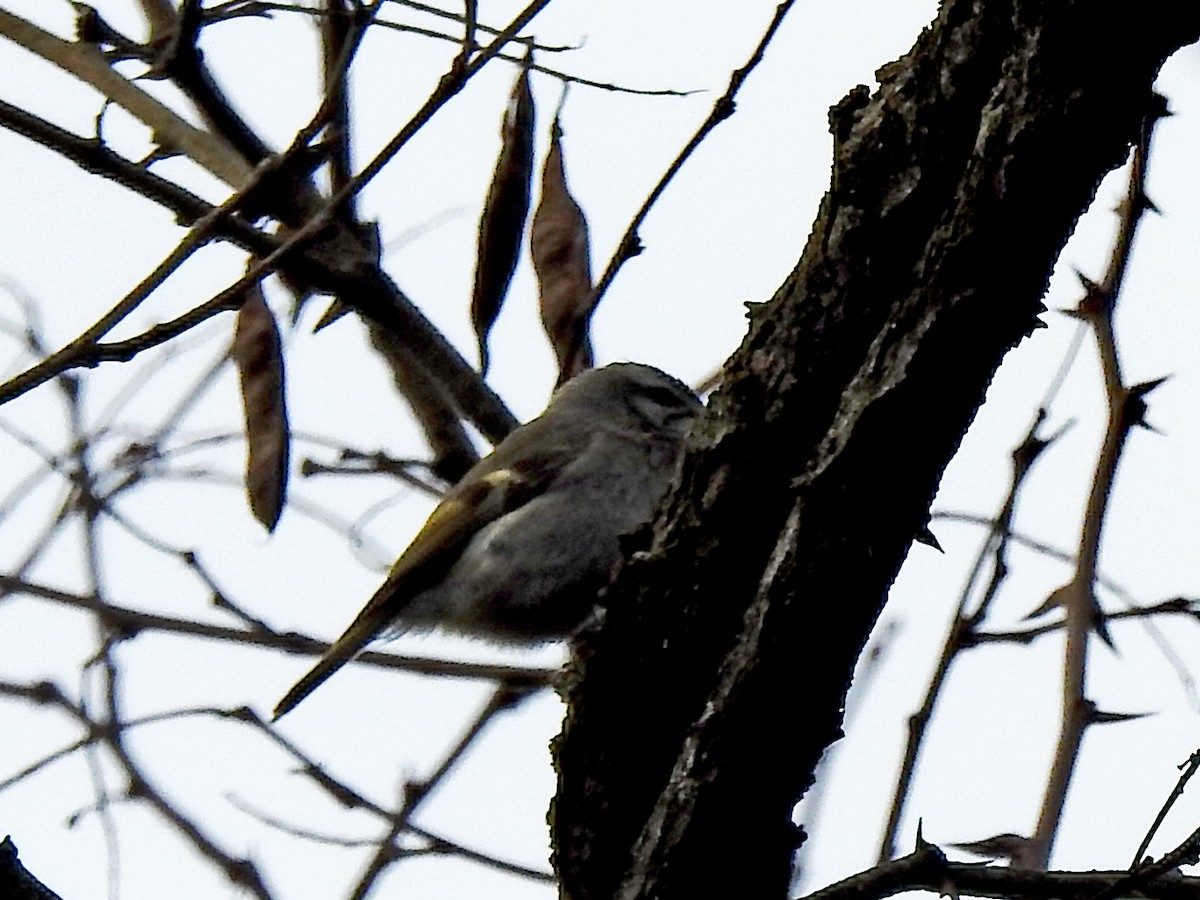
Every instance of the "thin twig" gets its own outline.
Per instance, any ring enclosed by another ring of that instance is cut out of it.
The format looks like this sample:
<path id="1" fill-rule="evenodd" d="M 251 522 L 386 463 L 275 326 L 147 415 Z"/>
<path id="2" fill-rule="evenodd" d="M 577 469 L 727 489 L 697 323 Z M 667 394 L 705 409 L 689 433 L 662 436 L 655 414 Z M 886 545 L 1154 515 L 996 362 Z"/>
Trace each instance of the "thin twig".
<path id="1" fill-rule="evenodd" d="M 18 696 L 35 703 L 61 710 L 89 735 L 97 735 L 110 751 L 128 782 L 129 797 L 145 800 L 161 817 L 175 828 L 205 858 L 223 870 L 232 883 L 243 887 L 262 900 L 270 900 L 271 896 L 252 862 L 227 854 L 195 824 L 158 791 L 129 752 L 124 741 L 124 726 L 119 706 L 120 684 L 116 669 L 109 662 L 104 664 L 108 683 L 105 693 L 109 711 L 105 721 L 100 721 L 88 715 L 84 708 L 70 701 L 58 687 L 48 682 L 25 686 L 0 682 L 0 695 Z M 106 658 L 111 651 L 110 645 L 102 654 Z"/>
<path id="2" fill-rule="evenodd" d="M 1200 769 L 1200 749 L 1189 757 L 1188 761 L 1180 766 L 1183 771 L 1174 787 L 1162 806 L 1135 853 L 1129 869 L 1136 870 L 1141 866 L 1151 842 L 1173 805 L 1182 795 L 1187 783 Z"/>
<path id="3" fill-rule="evenodd" d="M 66 346 L 0 386 L 0 404 L 7 402 L 72 368 L 93 365 L 106 358 L 111 358 L 99 341 L 134 311 L 194 252 L 206 243 L 213 234 L 218 221 L 234 213 L 252 188 L 272 169 L 277 168 L 284 157 L 275 157 L 258 168 L 244 189 L 237 191 L 197 222 L 168 256 L 143 280 L 95 323 Z M 233 294 L 227 291 L 218 296 L 219 305 L 213 312 L 232 308 Z M 245 277 L 247 284 L 258 282 Z M 114 342 L 125 346 L 131 342 Z M 184 328 L 170 335 L 174 335 L 188 329 Z"/>
<path id="4" fill-rule="evenodd" d="M 458 763 L 491 720 L 501 712 L 511 709 L 531 694 L 530 688 L 499 685 L 456 746 L 445 756 L 431 775 L 419 783 L 410 783 L 406 788 L 404 802 L 394 817 L 388 834 L 378 842 L 377 851 L 365 869 L 351 896 L 355 900 L 366 897 L 384 870 L 401 856 L 395 844 L 396 839 L 408 826 L 411 818 L 418 808 L 445 779 L 453 767 Z"/>
<path id="5" fill-rule="evenodd" d="M 1044 417 L 1044 412 L 1037 416 L 1020 443 L 1011 454 L 1012 470 L 1009 488 L 999 513 L 988 524 L 989 530 L 962 590 L 936 666 L 928 684 L 920 708 L 909 717 L 905 751 L 894 789 L 888 818 L 880 844 L 879 862 L 886 862 L 894 856 L 897 837 L 927 730 L 937 703 L 948 680 L 953 664 L 961 653 L 973 644 L 976 632 L 985 620 L 991 605 L 1008 573 L 1007 553 L 1019 494 L 1034 463 L 1051 441 L 1036 436 Z M 973 611 L 969 609 L 976 593 L 976 585 L 991 558 L 991 577 Z"/>
<path id="6" fill-rule="evenodd" d="M 192 126 L 179 115 L 113 69 L 100 51 L 90 44 L 66 41 L 5 10 L 0 9 L 0 34 L 94 87 L 98 92 L 123 108 L 149 128 L 158 143 L 173 151 L 183 153 L 226 184 L 235 188 L 242 186 L 252 175 L 252 166 L 220 136 Z"/>
<path id="7" fill-rule="evenodd" d="M 1109 407 L 1108 421 L 1084 515 L 1075 572 L 1070 582 L 1052 594 L 1047 604 L 1058 601 L 1066 610 L 1066 641 L 1063 668 L 1063 718 L 1037 824 L 1032 835 L 1013 858 L 1014 866 L 1043 870 L 1047 867 L 1085 730 L 1093 721 L 1095 709 L 1085 694 L 1089 638 L 1094 628 L 1107 639 L 1095 594 L 1101 536 L 1119 463 L 1131 430 L 1142 422 L 1143 398 L 1157 383 L 1134 387 L 1124 385 L 1120 368 L 1113 319 L 1137 227 L 1150 204 L 1144 193 L 1150 138 L 1156 119 L 1167 112 L 1160 97 L 1160 109 L 1145 122 L 1141 139 L 1132 152 L 1127 193 L 1118 210 L 1119 222 L 1117 236 L 1103 283 L 1097 285 L 1084 279 L 1085 295 L 1074 313 L 1092 327 L 1096 337 Z"/>
<path id="8" fill-rule="evenodd" d="M 1144 896 L 1153 896 L 1152 889 L 1161 878 L 1166 883 L 1174 883 L 1191 880 L 1182 878 L 1177 870 L 1182 865 L 1195 865 L 1200 859 L 1200 828 L 1190 834 L 1182 843 L 1159 859 L 1152 862 L 1146 861 L 1118 880 L 1091 896 L 1088 900 L 1105 900 L 1137 894 Z M 1192 885 L 1193 897 L 1197 888 Z"/>
<path id="9" fill-rule="evenodd" d="M 1167 615 L 1183 615 L 1195 620 L 1200 618 L 1200 610 L 1196 601 L 1183 598 L 1173 598 L 1153 605 L 1103 613 L 1103 618 L 1106 623 L 1123 620 L 1138 620 L 1143 621 L 1152 616 Z M 1021 644 L 1029 644 L 1040 637 L 1062 631 L 1066 625 L 1065 621 L 1057 621 L 1025 629 L 1002 631 L 976 631 L 971 638 L 971 645 L 1012 643 Z"/>
<path id="10" fill-rule="evenodd" d="M 763 58 L 766 50 L 795 0 L 786 0 L 777 6 L 774 16 L 747 63 L 732 73 L 726 92 L 714 103 L 713 108 L 699 128 L 668 168 L 635 215 L 630 223 L 594 289 L 588 305 L 594 309 L 608 289 L 622 265 L 629 259 L 641 252 L 638 230 L 653 206 L 686 161 L 715 127 L 734 113 L 736 107 L 735 98 L 745 80 Z"/>
<path id="11" fill-rule="evenodd" d="M 214 227 L 217 234 L 261 258 L 273 256 L 274 264 L 295 277 L 298 283 L 323 285 L 338 296 L 369 298 L 388 307 L 374 311 L 390 329 L 407 337 L 412 347 L 421 349 L 412 355 L 413 363 L 438 373 L 462 414 L 473 422 L 488 440 L 497 443 L 519 423 L 505 405 L 403 293 L 375 265 L 368 271 L 349 269 L 335 257 L 323 252 L 320 246 L 308 252 L 286 253 L 293 245 L 284 246 L 281 238 L 261 232 L 238 219 L 221 219 Z M 0 100 L 0 124 L 65 156 L 87 170 L 125 186 L 174 211 L 184 224 L 196 222 L 215 208 L 194 195 L 118 156 L 97 141 L 81 138 Z M 218 308 L 196 313 L 196 322 L 222 311 Z M 247 278 L 234 286 L 239 290 L 251 282 Z M 172 335 L 156 332 L 164 341 Z"/>
<path id="12" fill-rule="evenodd" d="M 1122 871 L 1031 871 L 993 865 L 949 862 L 937 847 L 925 843 L 912 854 L 879 865 L 805 896 L 800 900 L 855 900 L 884 898 L 908 891 L 921 890 L 954 896 L 1019 897 L 1029 900 L 1060 900 L 1065 897 L 1086 897 L 1090 900 L 1108 900 L 1112 897 L 1133 895 L 1133 891 L 1125 892 L 1122 885 L 1129 883 L 1130 874 Z M 1158 900 L 1193 900 L 1200 888 L 1200 878 L 1181 876 L 1165 868 L 1136 883 L 1139 896 Z"/>
<path id="13" fill-rule="evenodd" d="M 265 647 L 296 655 L 320 656 L 330 648 L 329 643 L 292 632 L 265 634 L 261 632 L 215 625 L 130 609 L 100 602 L 93 598 L 60 590 L 0 573 L 0 592 L 25 594 L 96 614 L 108 625 L 131 634 L 143 631 L 171 633 L 250 646 Z M 401 656 L 372 651 L 356 656 L 354 662 L 385 669 L 402 670 L 424 675 L 498 681 L 515 686 L 548 684 L 556 670 L 480 664 Z"/>

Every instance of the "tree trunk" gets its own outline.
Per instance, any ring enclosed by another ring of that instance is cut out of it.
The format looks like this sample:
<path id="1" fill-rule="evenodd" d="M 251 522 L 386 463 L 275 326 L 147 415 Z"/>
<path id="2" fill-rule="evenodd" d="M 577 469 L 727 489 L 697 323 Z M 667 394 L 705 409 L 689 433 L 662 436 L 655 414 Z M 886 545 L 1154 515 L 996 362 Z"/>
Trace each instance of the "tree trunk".
<path id="1" fill-rule="evenodd" d="M 907 56 L 879 71 L 880 90 L 854 89 L 831 115 L 835 149 L 832 184 L 798 265 L 769 302 L 750 308 L 750 326 L 686 458 L 681 483 L 609 595 L 607 619 L 580 640 L 566 691 L 571 709 L 555 750 L 560 781 L 551 821 L 563 894 L 573 898 L 692 898 L 711 894 L 714 876 L 734 874 L 742 897 L 784 897 L 792 851 L 803 837 L 790 818 L 824 749 L 840 736 L 842 706 L 855 663 L 913 537 L 924 525 L 937 484 L 1006 352 L 1034 329 L 1053 263 L 1105 174 L 1123 161 L 1145 118 L 1162 112 L 1151 82 L 1168 54 L 1200 36 L 1198 5 L 948 0 Z"/>

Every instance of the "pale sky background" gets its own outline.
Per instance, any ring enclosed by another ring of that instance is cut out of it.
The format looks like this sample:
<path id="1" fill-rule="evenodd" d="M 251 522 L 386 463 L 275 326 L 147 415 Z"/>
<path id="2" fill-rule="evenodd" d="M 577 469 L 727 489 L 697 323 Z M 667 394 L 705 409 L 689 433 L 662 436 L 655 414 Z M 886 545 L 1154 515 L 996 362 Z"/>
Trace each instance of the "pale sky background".
<path id="1" fill-rule="evenodd" d="M 933 1 L 798 3 L 739 97 L 738 110 L 691 159 L 640 231 L 647 251 L 625 266 L 594 320 L 598 359 L 647 361 L 695 383 L 717 367 L 744 335 L 744 300 L 767 300 L 796 262 L 829 174 L 828 106 L 907 49 L 937 9 Z M 1101 565 L 1143 604 L 1200 592 L 1200 502 L 1196 284 L 1200 284 L 1200 193 L 1193 163 L 1200 134 L 1200 55 L 1189 49 L 1169 63 L 1159 84 L 1176 114 L 1157 130 L 1148 192 L 1164 213 L 1143 223 L 1117 323 L 1128 381 L 1174 376 L 1151 397 L 1150 420 L 1162 433 L 1135 433 L 1120 469 Z M 688 98 L 641 97 L 573 86 L 564 115 L 567 179 L 589 219 L 597 275 L 637 206 L 757 43 L 775 3 L 583 3 L 558 0 L 527 29 L 543 43 L 581 46 L 543 61 L 577 75 L 638 87 L 704 91 Z M 121 511 L 165 541 L 195 550 L 233 600 L 275 626 L 331 638 L 345 626 L 427 514 L 431 503 L 382 478 L 293 479 L 291 505 L 271 538 L 251 519 L 239 486 L 242 447 L 236 443 L 179 457 L 177 465 L 223 475 L 152 482 L 123 500 Z M 19 322 L 16 293 L 36 300 L 49 344 L 63 345 L 145 276 L 184 234 L 164 211 L 0 130 L 6 177 L 0 207 L 0 322 Z M 963 658 L 931 730 L 901 846 L 910 848 L 919 815 L 930 841 L 964 841 L 1032 827 L 1057 729 L 1060 642 L 1051 636 L 1027 648 L 985 648 Z M 370 851 L 335 848 L 268 829 L 229 798 L 312 831 L 371 840 L 380 830 L 374 819 L 335 807 L 249 729 L 200 719 L 145 727 L 129 743 L 158 785 L 232 852 L 251 855 L 278 898 L 345 896 Z M 363 193 L 362 214 L 380 219 L 389 272 L 469 359 L 475 359 L 468 312 L 476 228 L 515 66 L 495 61 L 448 105 Z M 869 692 L 853 698 L 854 717 L 824 782 L 822 813 L 807 855 L 808 890 L 872 864 L 910 712 L 916 707 L 981 532 L 968 526 L 934 523 L 945 554 L 914 547 L 882 620 L 900 627 Z M 1115 625 L 1119 654 L 1096 650 L 1090 692 L 1102 709 L 1158 715 L 1088 732 L 1054 859 L 1056 867 L 1125 867 L 1200 734 L 1196 705 L 1140 624 Z M 486 685 L 391 674 L 349 666 L 280 725 L 314 757 L 380 803 L 394 803 L 404 780 L 425 775 L 491 691 Z M 545 808 L 554 787 L 547 748 L 563 710 L 549 692 L 497 722 L 416 821 L 468 846 L 530 866 L 546 864 Z M 288 396 L 294 432 L 396 456 L 422 456 L 421 438 L 352 317 L 314 337 L 317 302 L 287 338 Z M 310 661 L 269 651 L 146 634 L 119 647 L 131 716 L 191 705 L 251 706 L 265 714 Z M 306 16 L 280 13 L 272 21 L 242 20 L 206 30 L 202 49 L 235 103 L 274 146 L 284 146 L 317 104 L 317 34 Z M 0 794 L 0 834 L 11 833 L 25 863 L 66 899 L 105 896 L 106 858 L 99 817 L 86 814 L 69 830 L 65 819 L 94 801 L 85 759 L 77 754 Z M 1007 483 L 1009 451 L 1026 428 L 1077 326 L 1052 312 L 1046 329 L 1011 353 L 940 492 L 935 509 L 994 513 Z M 1105 413 L 1090 340 L 1052 412 L 1049 428 L 1076 421 L 1029 480 L 1017 523 L 1020 531 L 1072 551 Z M 425 99 L 457 47 L 380 29 L 367 36 L 353 76 L 358 161 L 369 159 Z M 223 347 L 233 320 L 227 316 L 177 343 L 168 367 L 106 365 L 86 376 L 88 415 L 99 422 L 110 400 L 139 385 L 96 454 L 104 460 L 156 419 Z M 118 805 L 122 898 L 238 896 L 238 892 L 142 804 Z M 0 601 L 0 679 L 79 687 L 78 666 L 96 647 L 85 617 L 21 597 Z M 552 355 L 537 325 L 533 271 L 523 259 L 493 337 L 490 381 L 522 419 L 540 412 L 554 378 Z M 103 534 L 107 586 L 114 603 L 229 624 L 186 570 L 109 528 Z M 96 93 L 0 39 L 0 97 L 84 134 L 100 108 Z M 553 889 L 455 859 L 432 857 L 394 865 L 374 896 L 549 898 Z M 207 298 L 239 275 L 242 254 L 215 246 L 200 253 L 118 332 L 128 335 Z M 59 715 L 0 699 L 0 779 L 79 736 Z M 1110 178 L 1062 259 L 1047 302 L 1055 310 L 1075 304 L 1074 267 L 1098 277 L 1112 236 L 1120 176 Z M 1066 568 L 1014 549 L 1014 573 L 995 613 L 1012 625 L 1069 576 Z M 50 479 L 0 522 L 0 570 L 11 570 L 60 498 L 62 483 Z M 434 635 L 400 638 L 396 652 L 543 665 L 562 658 L 556 646 L 522 653 Z M 60 448 L 64 432 L 60 398 L 47 386 L 0 409 L 0 419 Z M 236 383 L 229 371 L 189 417 L 176 443 L 241 427 Z M 65 532 L 31 577 L 70 589 L 84 588 L 78 533 Z M 74 14 L 66 0 L 5 0 L 0 6 L 69 37 Z M 0 504 L 37 458 L 0 434 Z M 1160 854 L 1194 828 L 1200 801 L 1185 795 L 1150 852 Z M 145 130 L 110 110 L 104 135 L 134 159 L 148 150 Z M 1161 627 L 1191 676 L 1199 665 L 1195 622 L 1165 621 Z M 535 73 L 540 162 L 561 84 Z M 302 513 L 306 501 L 364 526 L 362 548 Z M 223 188 L 184 160 L 154 167 L 218 201 Z M 112 25 L 139 36 L 137 3 L 96 2 Z M 6 377 L 29 364 L 9 339 L 0 339 L 0 371 Z M 483 0 L 480 20 L 502 26 L 521 5 Z M 333 451 L 298 439 L 293 457 L 332 461 Z M 437 20 L 392 8 L 387 17 L 432 28 Z M 282 317 L 288 300 L 272 285 L 270 299 Z"/>

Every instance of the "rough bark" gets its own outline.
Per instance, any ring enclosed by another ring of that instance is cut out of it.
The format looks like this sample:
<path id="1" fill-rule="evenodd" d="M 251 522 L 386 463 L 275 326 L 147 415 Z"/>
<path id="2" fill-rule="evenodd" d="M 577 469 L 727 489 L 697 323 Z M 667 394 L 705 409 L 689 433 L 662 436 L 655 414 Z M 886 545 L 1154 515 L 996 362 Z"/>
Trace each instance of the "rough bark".
<path id="1" fill-rule="evenodd" d="M 657 519 L 649 551 L 635 555 L 610 593 L 606 620 L 580 640 L 566 691 L 571 708 L 555 749 L 560 783 L 551 821 L 563 894 L 577 899 L 705 897 L 715 878 L 735 871 L 741 897 L 784 896 L 791 852 L 802 836 L 790 817 L 824 749 L 840 736 L 842 703 L 854 665 L 914 535 L 924 524 L 937 484 L 1006 352 L 1034 328 L 1053 263 L 1106 172 L 1122 163 L 1143 119 L 1159 103 L 1150 86 L 1165 56 L 1200 36 L 1200 9 L 1195 4 L 949 0 L 907 56 L 881 70 L 879 91 L 853 90 L 830 116 L 836 143 L 831 187 L 797 267 L 768 303 L 751 308 L 749 329 L 685 461 L 682 481 Z"/>

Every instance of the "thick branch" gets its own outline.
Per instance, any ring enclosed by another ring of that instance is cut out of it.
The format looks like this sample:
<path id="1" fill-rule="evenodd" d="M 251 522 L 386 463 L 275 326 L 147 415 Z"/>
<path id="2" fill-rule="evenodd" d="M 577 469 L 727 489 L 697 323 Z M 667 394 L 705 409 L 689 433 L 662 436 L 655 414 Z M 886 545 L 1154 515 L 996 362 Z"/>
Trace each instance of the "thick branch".
<path id="1" fill-rule="evenodd" d="M 556 751 L 560 782 L 553 818 L 558 868 L 567 895 L 577 898 L 702 896 L 716 872 L 739 871 L 741 896 L 783 896 L 798 835 L 790 816 L 824 749 L 840 735 L 841 706 L 856 660 L 913 537 L 924 524 L 937 483 L 1005 353 L 1033 328 L 1053 263 L 1104 174 L 1122 162 L 1154 100 L 1150 84 L 1166 55 L 1200 35 L 1200 9 L 1155 2 L 1130 16 L 1111 3 L 947 1 L 909 55 L 879 71 L 880 88 L 872 98 L 859 88 L 833 112 L 836 154 L 832 186 L 799 264 L 769 303 L 751 309 L 749 329 L 686 459 L 681 483 L 658 520 L 652 550 L 629 565 L 609 596 L 607 620 L 580 643 L 567 721 Z"/>

